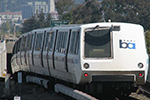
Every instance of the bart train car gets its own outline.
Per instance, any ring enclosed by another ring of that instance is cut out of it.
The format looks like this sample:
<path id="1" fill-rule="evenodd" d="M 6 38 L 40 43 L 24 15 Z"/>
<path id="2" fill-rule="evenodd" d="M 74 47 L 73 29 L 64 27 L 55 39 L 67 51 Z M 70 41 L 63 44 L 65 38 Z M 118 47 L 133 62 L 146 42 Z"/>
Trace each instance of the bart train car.
<path id="1" fill-rule="evenodd" d="M 37 29 L 21 35 L 19 39 L 16 42 L 13 49 L 13 56 L 11 60 L 12 69 L 13 73 L 20 71 L 32 72 L 35 73 L 56 78 L 64 81 L 74 83 L 74 84 L 98 84 L 97 87 L 104 87 L 103 85 L 110 84 L 107 88 L 114 87 L 124 88 L 126 89 L 130 87 L 135 83 L 138 85 L 144 84 L 147 79 L 149 58 L 148 57 L 145 43 L 144 30 L 142 26 L 140 25 L 128 23 L 121 23 L 111 22 L 109 23 L 96 23 L 77 25 L 70 25 L 54 27 L 47 28 L 41 29 Z M 116 83 L 118 85 L 112 85 Z"/>

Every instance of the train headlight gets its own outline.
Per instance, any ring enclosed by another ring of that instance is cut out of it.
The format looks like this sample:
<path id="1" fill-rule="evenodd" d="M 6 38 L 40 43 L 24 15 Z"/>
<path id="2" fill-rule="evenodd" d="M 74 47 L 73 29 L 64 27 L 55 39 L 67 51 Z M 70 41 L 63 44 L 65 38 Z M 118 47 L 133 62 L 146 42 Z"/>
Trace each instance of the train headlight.
<path id="1" fill-rule="evenodd" d="M 138 67 L 141 68 L 145 67 L 144 66 L 143 63 L 138 63 Z"/>
<path id="2" fill-rule="evenodd" d="M 87 63 L 85 63 L 84 66 L 85 69 L 88 69 L 89 68 L 89 64 Z"/>

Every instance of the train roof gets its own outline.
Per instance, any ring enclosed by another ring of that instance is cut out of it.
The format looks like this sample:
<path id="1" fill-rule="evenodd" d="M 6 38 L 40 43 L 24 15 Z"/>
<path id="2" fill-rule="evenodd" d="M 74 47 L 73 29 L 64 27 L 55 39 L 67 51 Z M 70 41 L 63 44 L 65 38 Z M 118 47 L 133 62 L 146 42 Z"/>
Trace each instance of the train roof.
<path id="1" fill-rule="evenodd" d="M 119 22 L 97 22 L 99 23 L 95 23 L 81 24 L 76 24 L 64 25 L 53 27 L 54 28 L 63 28 L 66 27 L 66 28 L 70 27 L 68 28 L 73 27 L 78 28 L 78 27 L 82 28 L 87 27 L 92 27 L 97 25 L 101 26 L 105 26 L 109 27 L 107 26 L 111 27 L 113 25 L 120 26 L 127 25 L 138 26 L 142 26 L 138 24 L 129 23 Z"/>
<path id="2" fill-rule="evenodd" d="M 49 27 L 45 28 L 35 29 L 29 32 L 25 33 L 20 36 L 21 37 L 28 34 L 29 33 L 37 31 L 44 31 L 52 29 L 56 29 L 69 28 L 84 28 L 93 27 L 97 25 L 104 27 L 106 26 L 107 27 L 111 27 L 112 25 L 116 26 L 114 25 L 119 26 L 129 25 L 136 26 L 140 26 L 141 28 L 141 25 L 137 24 L 130 23 L 118 22 L 97 22 L 99 23 L 95 23 L 81 24 L 76 24 L 62 25 L 54 27 Z"/>

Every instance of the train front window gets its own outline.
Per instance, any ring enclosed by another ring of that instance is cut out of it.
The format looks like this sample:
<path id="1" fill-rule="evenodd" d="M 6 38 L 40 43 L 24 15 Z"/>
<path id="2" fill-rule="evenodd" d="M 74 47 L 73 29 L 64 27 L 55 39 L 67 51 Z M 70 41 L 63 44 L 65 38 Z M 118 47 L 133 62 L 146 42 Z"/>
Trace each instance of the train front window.
<path id="1" fill-rule="evenodd" d="M 110 33 L 110 29 L 102 29 L 94 30 L 96 29 L 92 29 L 90 30 L 86 30 L 85 33 L 85 43 L 84 54 L 85 58 L 110 58 L 111 56 L 111 42 Z"/>

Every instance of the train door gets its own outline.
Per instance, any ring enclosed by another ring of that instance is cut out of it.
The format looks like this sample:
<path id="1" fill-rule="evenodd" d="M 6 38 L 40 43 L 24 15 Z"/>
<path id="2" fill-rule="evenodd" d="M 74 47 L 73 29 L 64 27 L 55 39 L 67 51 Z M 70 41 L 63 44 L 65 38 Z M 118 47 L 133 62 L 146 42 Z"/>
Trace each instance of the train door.
<path id="1" fill-rule="evenodd" d="M 66 62 L 67 62 L 66 56 L 68 52 L 68 45 L 70 37 L 71 30 L 59 30 L 58 33 L 56 45 L 54 56 L 54 59 L 55 69 L 63 71 L 67 71 L 68 73 L 68 67 Z"/>
<path id="2" fill-rule="evenodd" d="M 79 45 L 80 35 L 80 31 L 78 30 L 72 30 L 71 36 L 70 39 L 69 49 L 68 53 L 67 58 L 68 72 L 73 73 L 74 73 L 75 69 L 75 64 L 78 64 L 79 62 L 79 52 L 78 54 L 79 50 Z"/>
<path id="3" fill-rule="evenodd" d="M 29 43 L 28 43 L 30 39 L 29 36 L 30 38 L 29 33 L 26 37 L 26 41 L 25 46 L 26 50 L 25 51 L 25 63 L 27 67 L 28 63 L 28 59 L 26 58 L 28 58 L 27 54 L 29 45 Z"/>
<path id="4" fill-rule="evenodd" d="M 39 31 L 41 32 L 36 33 L 35 40 L 35 42 L 33 50 L 33 56 L 34 66 L 39 67 L 44 67 L 42 66 L 41 57 L 42 48 L 43 40 L 44 36 L 43 31 Z"/>
<path id="5" fill-rule="evenodd" d="M 17 69 L 21 69 L 20 66 L 21 63 L 20 58 L 20 50 L 21 38 L 18 40 L 17 46 L 17 50 L 16 59 L 17 57 L 16 61 L 19 68 Z"/>
<path id="6" fill-rule="evenodd" d="M 17 43 L 19 42 L 16 42 L 13 48 L 13 54 L 11 55 L 13 55 L 11 59 L 11 64 L 13 74 L 17 68 L 15 67 L 19 66 L 17 64 Z"/>
<path id="7" fill-rule="evenodd" d="M 47 59 L 48 54 L 47 56 L 48 52 L 47 54 L 48 50 L 48 42 L 49 44 L 51 34 L 49 30 L 48 29 L 47 32 L 45 31 L 44 35 L 45 33 L 44 38 L 45 36 L 42 50 L 42 59 L 41 57 L 42 61 L 43 68 L 44 66 L 47 70 L 48 68 L 48 71 L 49 73 L 45 73 L 48 75 L 50 75 L 50 69 L 49 70 Z"/>
<path id="8" fill-rule="evenodd" d="M 26 50 L 25 48 L 25 58 L 26 70 L 29 71 L 30 71 L 29 62 L 29 58 L 28 60 L 29 56 L 29 52 L 28 54 L 30 46 L 29 44 L 30 42 L 31 35 L 28 34 L 26 37 L 26 41 L 25 46 Z"/>
<path id="9" fill-rule="evenodd" d="M 23 65 L 23 67 L 25 67 L 26 63 L 25 65 L 25 48 L 26 50 L 25 46 L 26 40 L 26 36 L 23 36 L 21 40 L 21 51 L 20 49 L 21 52 L 20 53 L 21 57 L 20 55 L 21 59 L 21 65 Z M 24 69 L 24 68 L 23 68 L 23 69 Z"/>
<path id="10" fill-rule="evenodd" d="M 48 57 L 47 55 L 48 60 L 47 61 L 50 69 L 53 68 L 51 69 L 55 69 L 54 60 L 54 52 L 56 45 L 56 41 L 58 30 L 57 29 L 53 29 L 52 31 L 50 40 L 48 44 L 49 45 L 48 48 Z"/>
<path id="11" fill-rule="evenodd" d="M 41 48 L 41 65 L 42 65 L 42 67 L 48 66 L 46 65 L 48 63 L 46 62 L 46 64 L 44 64 L 44 62 L 43 61 L 45 61 L 45 59 L 46 59 L 47 55 L 46 54 L 48 53 L 44 49 L 45 48 L 46 36 L 47 36 L 47 32 L 45 30 L 43 34 L 44 34 L 43 41 L 42 41 L 42 48 Z M 44 66 L 45 65 L 45 66 Z"/>
<path id="12" fill-rule="evenodd" d="M 34 42 L 34 40 L 36 32 L 35 34 L 33 33 L 34 34 L 31 33 L 28 46 L 28 50 L 27 54 L 28 58 L 28 62 L 30 67 L 34 65 L 33 58 L 33 54 L 32 56 L 33 52 L 32 54 L 33 49 L 32 51 Z"/>

